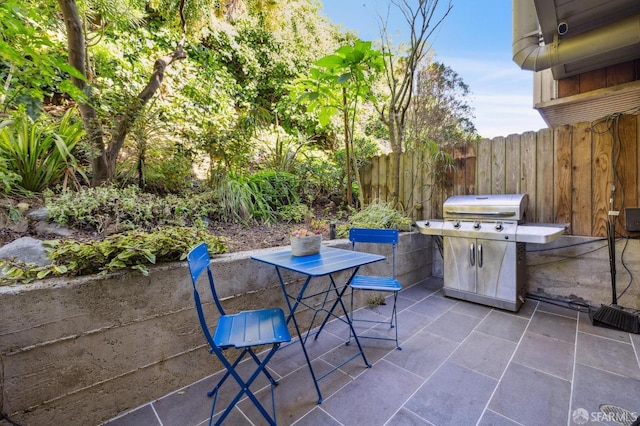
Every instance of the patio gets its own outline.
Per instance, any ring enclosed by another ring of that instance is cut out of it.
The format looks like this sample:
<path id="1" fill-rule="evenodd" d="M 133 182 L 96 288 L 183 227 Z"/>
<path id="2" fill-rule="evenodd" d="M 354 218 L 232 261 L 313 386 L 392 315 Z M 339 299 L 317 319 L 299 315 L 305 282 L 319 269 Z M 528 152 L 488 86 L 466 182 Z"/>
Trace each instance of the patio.
<path id="1" fill-rule="evenodd" d="M 592 326 L 587 314 L 553 304 L 528 299 L 518 314 L 444 297 L 441 291 L 442 279 L 431 278 L 401 291 L 398 301 L 401 350 L 395 349 L 393 342 L 367 339 L 361 340 L 372 368 L 366 368 L 359 357 L 319 382 L 325 400 L 318 406 L 316 393 L 298 341 L 281 348 L 269 365 L 281 382 L 275 390 L 278 420 L 281 425 L 360 425 L 544 425 L 625 424 L 611 421 L 629 419 L 629 412 L 640 413 L 640 335 Z M 218 377 L 208 377 L 106 423 L 110 426 L 185 426 L 207 424 L 212 400 L 206 396 Z M 320 373 L 331 366 L 335 356 L 354 349 L 344 345 L 346 331 L 342 323 L 334 321 L 327 326 L 319 338 L 308 343 L 315 370 Z M 239 425 L 264 424 L 263 420 L 246 398 L 228 418 L 227 424 Z M 218 401 L 217 411 L 223 408 L 228 400 L 224 396 L 236 394 L 237 388 L 233 383 L 227 382 Z M 373 309 L 361 309 L 358 314 L 377 316 L 388 315 L 390 306 L 386 305 Z M 258 396 L 270 408 L 270 393 L 262 376 Z M 386 328 L 366 332 L 390 332 Z M 611 405 L 610 410 L 600 408 L 605 404 Z"/>

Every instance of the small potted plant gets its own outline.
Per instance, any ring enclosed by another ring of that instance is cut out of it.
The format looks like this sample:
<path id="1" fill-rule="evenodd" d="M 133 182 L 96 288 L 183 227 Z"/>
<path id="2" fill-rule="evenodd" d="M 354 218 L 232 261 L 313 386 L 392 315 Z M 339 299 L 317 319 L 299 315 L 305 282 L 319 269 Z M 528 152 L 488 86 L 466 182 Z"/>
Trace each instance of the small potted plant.
<path id="1" fill-rule="evenodd" d="M 306 256 L 319 253 L 321 247 L 322 235 L 325 229 L 320 227 L 312 227 L 311 229 L 305 228 L 297 228 L 291 231 L 290 237 L 292 256 Z"/>

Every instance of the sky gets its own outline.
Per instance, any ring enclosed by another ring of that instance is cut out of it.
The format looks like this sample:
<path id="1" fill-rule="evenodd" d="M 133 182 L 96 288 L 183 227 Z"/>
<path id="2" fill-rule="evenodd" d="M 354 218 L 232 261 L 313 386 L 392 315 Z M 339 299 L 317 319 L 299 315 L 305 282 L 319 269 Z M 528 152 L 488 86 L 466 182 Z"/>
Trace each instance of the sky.
<path id="1" fill-rule="evenodd" d="M 490 138 L 529 131 L 536 131 L 547 126 L 533 106 L 533 72 L 522 70 L 512 61 L 512 0 L 451 0 L 453 7 L 448 15 L 428 40 L 434 55 L 434 60 L 443 63 L 456 72 L 469 87 L 471 93 L 467 101 L 474 109 L 474 123 L 480 136 Z M 324 12 L 332 22 L 354 31 L 364 40 L 379 40 L 379 16 L 386 16 L 389 10 L 388 30 L 392 37 L 402 40 L 408 40 L 408 24 L 389 0 L 322 0 Z M 446 10 L 447 0 L 439 0 L 435 17 L 441 17 Z"/>

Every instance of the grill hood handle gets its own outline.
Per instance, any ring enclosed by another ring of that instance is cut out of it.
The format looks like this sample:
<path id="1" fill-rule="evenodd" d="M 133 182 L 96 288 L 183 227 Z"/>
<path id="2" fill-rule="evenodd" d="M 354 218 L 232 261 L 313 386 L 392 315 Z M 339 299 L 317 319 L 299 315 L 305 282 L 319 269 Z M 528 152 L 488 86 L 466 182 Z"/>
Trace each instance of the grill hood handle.
<path id="1" fill-rule="evenodd" d="M 470 212 L 450 210 L 446 210 L 447 215 L 464 216 L 474 216 L 509 217 L 515 216 L 517 214 L 513 211 L 509 211 L 487 212 Z"/>

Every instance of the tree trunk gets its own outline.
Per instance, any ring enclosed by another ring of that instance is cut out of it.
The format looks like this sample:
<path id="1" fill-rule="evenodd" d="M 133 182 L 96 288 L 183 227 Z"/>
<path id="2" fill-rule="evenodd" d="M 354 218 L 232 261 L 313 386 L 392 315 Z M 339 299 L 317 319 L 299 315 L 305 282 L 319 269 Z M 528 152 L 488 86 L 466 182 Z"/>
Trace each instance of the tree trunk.
<path id="1" fill-rule="evenodd" d="M 79 14 L 75 0 L 57 0 L 65 22 L 67 36 L 68 58 L 69 64 L 77 69 L 85 78 L 83 79 L 72 76 L 70 81 L 79 89 L 85 93 L 86 102 L 79 102 L 78 109 L 86 130 L 90 145 L 98 153 L 92 162 L 93 173 L 92 178 L 92 185 L 97 186 L 106 180 L 108 176 L 107 161 L 105 153 L 104 136 L 94 108 L 91 105 L 92 94 L 91 89 L 87 82 L 88 76 L 85 67 L 86 62 L 85 51 L 86 46 L 84 37 L 82 20 Z"/>
<path id="2" fill-rule="evenodd" d="M 400 186 L 400 159 L 402 151 L 402 140 L 400 137 L 400 128 L 402 124 L 397 121 L 397 112 L 392 106 L 389 111 L 388 117 L 385 121 L 389 130 L 390 143 L 393 154 L 394 154 L 390 172 L 391 183 L 391 204 L 395 207 L 398 201 L 399 190 Z"/>
<path id="3" fill-rule="evenodd" d="M 347 203 L 350 207 L 353 205 L 352 188 L 351 167 L 350 144 L 351 134 L 349 126 L 348 118 L 347 99 L 346 92 L 346 88 L 342 88 L 343 96 L 343 111 L 345 146 L 345 157 L 346 177 L 347 181 L 346 186 L 346 195 Z"/>

